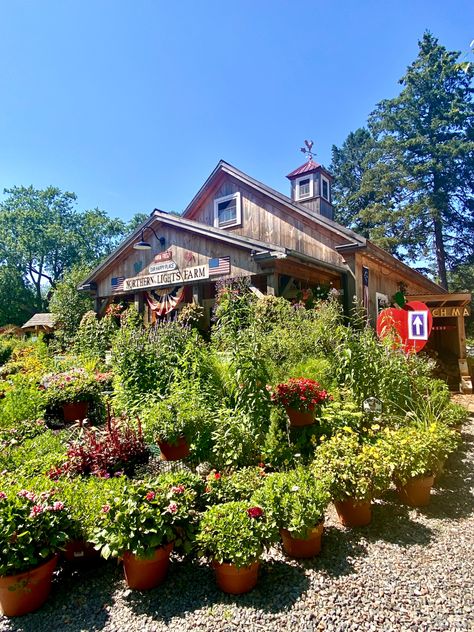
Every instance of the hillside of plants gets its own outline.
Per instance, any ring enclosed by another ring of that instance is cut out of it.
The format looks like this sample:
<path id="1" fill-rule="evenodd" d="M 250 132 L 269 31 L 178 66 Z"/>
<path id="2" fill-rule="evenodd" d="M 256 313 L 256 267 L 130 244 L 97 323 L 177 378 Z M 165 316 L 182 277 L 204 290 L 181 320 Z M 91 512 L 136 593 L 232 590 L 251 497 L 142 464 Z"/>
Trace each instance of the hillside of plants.
<path id="1" fill-rule="evenodd" d="M 391 338 L 379 341 L 361 314 L 355 312 L 349 324 L 343 316 L 337 296 L 306 306 L 270 296 L 256 298 L 242 281 L 220 286 L 211 331 L 203 334 L 198 328 L 201 307 L 185 305 L 176 321 L 145 327 L 136 311 L 113 304 L 103 319 L 88 311 L 65 350 L 50 341 L 0 337 L 0 577 L 21 574 L 60 555 L 60 565 L 85 557 L 122 558 L 130 554 L 146 559 L 162 546 L 180 559 L 204 557 L 218 564 L 232 564 L 243 570 L 258 561 L 263 551 L 279 544 L 283 531 L 303 541 L 322 523 L 329 502 L 363 505 L 369 513 L 359 524 L 370 522 L 370 501 L 383 496 L 391 488 L 401 489 L 400 502 L 411 502 L 402 487 L 413 479 L 436 476 L 460 441 L 459 428 L 468 416 L 464 408 L 451 402 L 446 383 L 432 378 L 432 359 L 403 352 Z M 289 416 L 292 410 L 310 416 L 310 423 L 292 425 Z M 64 405 L 79 404 L 86 408 L 71 417 Z M 351 526 L 350 520 L 341 516 L 342 523 Z"/>

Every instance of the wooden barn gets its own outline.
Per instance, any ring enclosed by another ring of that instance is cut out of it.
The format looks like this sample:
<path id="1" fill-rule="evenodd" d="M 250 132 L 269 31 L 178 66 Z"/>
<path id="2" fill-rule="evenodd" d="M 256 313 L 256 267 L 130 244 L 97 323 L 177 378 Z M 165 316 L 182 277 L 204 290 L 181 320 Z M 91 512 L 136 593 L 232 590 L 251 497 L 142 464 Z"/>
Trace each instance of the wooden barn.
<path id="1" fill-rule="evenodd" d="M 333 220 L 332 191 L 333 177 L 323 166 L 314 162 L 310 153 L 308 161 L 288 175 L 291 198 L 250 177 L 225 161 L 221 160 L 180 216 L 155 209 L 147 220 L 114 251 L 84 282 L 80 288 L 95 295 L 97 312 L 102 313 L 110 302 L 134 302 L 146 321 L 174 313 L 185 303 L 196 302 L 203 306 L 208 324 L 216 292 L 216 282 L 235 277 L 250 277 L 253 291 L 294 298 L 303 290 L 323 291 L 337 290 L 348 312 L 355 297 L 366 306 L 370 321 L 374 323 L 378 313 L 401 288 L 411 297 L 429 297 L 433 316 L 450 334 L 441 339 L 448 340 L 449 351 L 462 361 L 465 357 L 464 317 L 467 313 L 470 295 L 448 295 L 444 289 L 364 238 Z"/>

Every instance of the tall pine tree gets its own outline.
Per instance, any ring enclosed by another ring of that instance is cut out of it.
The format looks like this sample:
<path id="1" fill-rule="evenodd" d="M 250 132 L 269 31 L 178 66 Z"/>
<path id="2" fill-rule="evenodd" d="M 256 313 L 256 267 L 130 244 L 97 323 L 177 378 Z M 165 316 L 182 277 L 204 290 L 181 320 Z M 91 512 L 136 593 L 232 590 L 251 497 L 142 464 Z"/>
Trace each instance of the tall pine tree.
<path id="1" fill-rule="evenodd" d="M 472 81 L 473 68 L 459 63 L 459 53 L 447 51 L 432 34 L 426 32 L 419 44 L 419 54 L 400 81 L 402 89 L 397 98 L 381 101 L 369 118 L 369 130 L 374 140 L 373 147 L 364 159 L 365 169 L 360 183 L 352 194 L 357 199 L 368 200 L 365 208 L 357 210 L 351 222 L 355 227 L 362 226 L 372 239 L 398 256 L 411 262 L 427 261 L 443 287 L 448 288 L 448 270 L 474 258 L 474 111 Z"/>

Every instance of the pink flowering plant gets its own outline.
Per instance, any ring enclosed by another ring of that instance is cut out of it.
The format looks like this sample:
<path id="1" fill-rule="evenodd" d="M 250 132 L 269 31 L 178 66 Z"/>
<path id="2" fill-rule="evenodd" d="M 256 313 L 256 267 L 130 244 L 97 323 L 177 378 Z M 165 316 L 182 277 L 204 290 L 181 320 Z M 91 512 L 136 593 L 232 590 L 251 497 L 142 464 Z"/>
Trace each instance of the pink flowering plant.
<path id="1" fill-rule="evenodd" d="M 25 490 L 8 489 L 0 491 L 0 576 L 14 575 L 31 569 L 38 566 L 47 561 L 63 547 L 69 538 L 72 527 L 72 521 L 64 502 L 51 491 L 41 493 Z"/>
<path id="2" fill-rule="evenodd" d="M 47 405 L 58 406 L 66 403 L 70 403 L 82 401 L 90 401 L 98 397 L 100 391 L 104 389 L 110 381 L 110 374 L 106 373 L 92 373 L 83 368 L 76 367 L 62 373 L 52 373 L 44 376 L 40 382 L 39 389 L 44 392 Z"/>
<path id="3" fill-rule="evenodd" d="M 220 563 L 230 563 L 238 567 L 245 567 L 258 560 L 265 549 L 276 541 L 278 531 L 269 523 L 265 511 L 259 506 L 247 501 L 233 501 L 215 505 L 206 510 L 202 516 L 196 540 L 201 554 L 207 556 L 214 561 Z"/>
<path id="4" fill-rule="evenodd" d="M 272 400 L 273 402 L 286 408 L 291 408 L 301 412 L 313 412 L 318 415 L 326 403 L 332 399 L 326 390 L 322 389 L 319 383 L 314 380 L 303 378 L 290 378 L 287 382 L 278 384 L 272 394 Z"/>
<path id="5" fill-rule="evenodd" d="M 104 504 L 101 510 L 99 524 L 93 535 L 92 540 L 104 558 L 119 557 L 128 552 L 142 558 L 152 557 L 155 549 L 173 542 L 180 546 L 195 515 L 196 489 L 183 483 L 173 484 L 165 477 L 148 481 L 136 481 L 124 486 L 120 494 Z"/>

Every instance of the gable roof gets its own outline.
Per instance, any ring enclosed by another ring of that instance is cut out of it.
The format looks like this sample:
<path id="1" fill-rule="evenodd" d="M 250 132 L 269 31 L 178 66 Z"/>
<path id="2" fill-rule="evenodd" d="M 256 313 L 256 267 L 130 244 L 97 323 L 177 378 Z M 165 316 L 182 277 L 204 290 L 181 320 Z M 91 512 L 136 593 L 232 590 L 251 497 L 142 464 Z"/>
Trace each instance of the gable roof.
<path id="1" fill-rule="evenodd" d="M 51 329 L 54 328 L 56 321 L 56 316 L 51 313 L 37 313 L 30 318 L 23 326 L 22 324 L 22 329 L 33 327 L 46 327 Z"/>
<path id="2" fill-rule="evenodd" d="M 322 215 L 317 215 L 310 212 L 304 205 L 293 201 L 287 196 L 255 179 L 223 160 L 220 160 L 216 167 L 194 197 L 183 213 L 184 218 L 191 216 L 193 211 L 196 206 L 204 197 L 213 183 L 220 174 L 228 174 L 250 187 L 271 198 L 275 201 L 289 208 L 294 212 L 315 224 L 319 225 L 337 234 L 352 243 L 360 245 L 365 245 L 366 241 L 364 237 L 328 218 Z"/>

